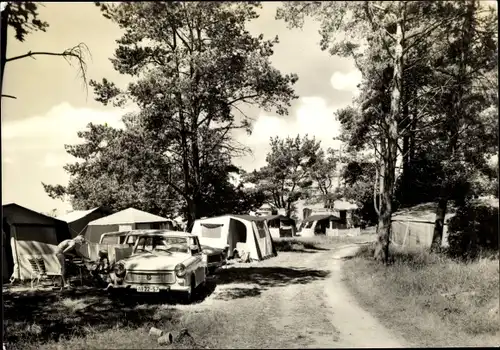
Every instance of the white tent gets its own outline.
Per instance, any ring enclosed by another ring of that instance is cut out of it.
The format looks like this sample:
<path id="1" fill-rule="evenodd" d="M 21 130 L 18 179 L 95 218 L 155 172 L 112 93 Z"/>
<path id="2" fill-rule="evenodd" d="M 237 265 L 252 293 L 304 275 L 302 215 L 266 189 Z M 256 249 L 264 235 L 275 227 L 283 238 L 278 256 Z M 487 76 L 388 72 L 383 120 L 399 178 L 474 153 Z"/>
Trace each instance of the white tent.
<path id="1" fill-rule="evenodd" d="M 98 243 L 103 233 L 121 231 L 128 231 L 138 229 L 166 229 L 173 230 L 174 228 L 172 220 L 149 213 L 133 208 L 129 208 L 101 218 L 88 223 L 86 231 L 86 239 L 90 242 Z"/>
<path id="2" fill-rule="evenodd" d="M 233 256 L 233 253 L 236 249 L 240 257 L 244 252 L 249 253 L 251 260 L 262 260 L 276 255 L 271 236 L 265 219 L 248 215 L 225 215 L 217 217 L 201 219 L 196 220 L 193 226 L 191 233 L 198 236 L 201 244 L 216 248 L 224 249 L 227 246 L 229 246 L 228 252 L 229 256 Z"/>

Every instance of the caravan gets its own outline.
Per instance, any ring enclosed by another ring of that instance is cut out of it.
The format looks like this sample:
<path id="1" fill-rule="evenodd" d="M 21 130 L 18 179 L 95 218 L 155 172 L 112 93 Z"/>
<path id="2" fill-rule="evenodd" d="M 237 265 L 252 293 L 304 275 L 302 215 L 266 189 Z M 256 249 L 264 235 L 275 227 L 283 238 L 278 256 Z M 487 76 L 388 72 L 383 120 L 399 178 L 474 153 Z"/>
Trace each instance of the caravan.
<path id="1" fill-rule="evenodd" d="M 262 260 L 276 255 L 272 239 L 265 219 L 258 217 L 247 215 L 226 215 L 217 217 L 201 219 L 196 220 L 193 226 L 191 233 L 198 236 L 201 244 L 211 247 L 222 249 L 228 248 L 228 253 L 229 257 L 236 257 L 241 256 L 245 253 L 249 254 L 250 259 L 255 260 Z"/>

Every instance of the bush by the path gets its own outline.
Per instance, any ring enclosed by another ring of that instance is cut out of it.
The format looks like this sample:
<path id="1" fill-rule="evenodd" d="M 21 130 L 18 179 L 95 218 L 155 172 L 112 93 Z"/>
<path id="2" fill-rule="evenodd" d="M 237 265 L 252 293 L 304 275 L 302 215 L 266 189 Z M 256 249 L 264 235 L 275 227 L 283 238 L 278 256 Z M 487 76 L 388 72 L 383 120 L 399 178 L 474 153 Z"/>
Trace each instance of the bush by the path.
<path id="1" fill-rule="evenodd" d="M 454 217 L 450 219 L 448 226 L 449 234 L 448 240 L 449 244 L 448 252 L 450 256 L 461 258 L 465 260 L 474 259 L 487 252 L 494 252 L 498 256 L 498 241 L 499 227 L 498 220 L 499 208 L 484 203 L 478 204 L 471 202 L 459 209 Z"/>

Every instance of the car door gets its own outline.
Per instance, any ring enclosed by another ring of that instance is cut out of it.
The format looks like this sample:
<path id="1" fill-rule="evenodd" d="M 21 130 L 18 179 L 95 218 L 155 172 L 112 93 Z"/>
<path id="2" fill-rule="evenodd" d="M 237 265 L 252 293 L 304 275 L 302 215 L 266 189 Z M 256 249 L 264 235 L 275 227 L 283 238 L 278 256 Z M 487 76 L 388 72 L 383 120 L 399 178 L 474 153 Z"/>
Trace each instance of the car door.
<path id="1" fill-rule="evenodd" d="M 199 242 L 198 237 L 193 237 L 193 241 L 194 245 L 198 246 L 198 253 L 194 256 L 198 257 L 195 263 L 195 273 L 196 283 L 197 285 L 201 283 L 205 280 L 205 264 L 203 263 L 203 259 L 201 246 Z"/>

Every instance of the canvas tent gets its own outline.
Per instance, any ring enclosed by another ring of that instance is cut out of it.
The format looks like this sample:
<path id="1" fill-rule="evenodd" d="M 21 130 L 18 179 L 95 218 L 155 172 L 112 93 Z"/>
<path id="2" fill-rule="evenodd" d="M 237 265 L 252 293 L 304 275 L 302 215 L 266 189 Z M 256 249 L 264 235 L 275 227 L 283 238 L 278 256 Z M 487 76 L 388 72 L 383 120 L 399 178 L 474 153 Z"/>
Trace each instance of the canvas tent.
<path id="1" fill-rule="evenodd" d="M 226 215 L 218 217 L 199 219 L 194 222 L 191 233 L 198 236 L 201 244 L 216 248 L 224 249 L 228 245 L 229 247 L 228 252 L 231 257 L 236 248 L 240 255 L 244 252 L 249 253 L 250 259 L 255 260 L 261 260 L 276 255 L 272 239 L 265 219 L 261 217 L 257 217 L 248 215 Z"/>
<path id="2" fill-rule="evenodd" d="M 47 216 L 16 204 L 11 204 L 3 205 L 2 215 L 3 227 L 5 234 L 5 241 L 11 243 L 4 245 L 4 252 L 6 255 L 7 268 L 8 274 L 17 279 L 29 279 L 31 276 L 31 267 L 27 258 L 35 256 L 43 258 L 48 272 L 57 272 L 60 268 L 59 264 L 54 256 L 54 253 L 58 243 L 65 239 L 70 238 L 68 227 L 66 223 L 55 218 Z"/>
<path id="3" fill-rule="evenodd" d="M 431 245 L 435 222 L 436 203 L 425 203 L 413 207 L 400 210 L 394 213 L 391 218 L 391 242 L 398 246 L 415 247 L 430 248 Z M 443 232 L 443 237 L 441 245 L 447 247 L 448 227 L 448 222 L 455 214 L 454 208 L 450 205 L 444 221 Z"/>
<path id="4" fill-rule="evenodd" d="M 129 208 L 124 210 L 102 218 L 92 221 L 88 223 L 85 235 L 88 242 L 98 243 L 101 235 L 108 232 L 123 231 L 128 231 L 136 229 L 163 229 L 174 230 L 174 225 L 172 220 L 152 214 L 133 208 Z"/>
<path id="5" fill-rule="evenodd" d="M 340 218 L 330 214 L 325 214 L 323 215 L 312 215 L 306 218 L 302 223 L 300 235 L 304 237 L 311 237 L 317 235 L 324 235 L 331 236 L 338 235 L 338 229 L 343 227 Z"/>
<path id="6" fill-rule="evenodd" d="M 96 207 L 88 210 L 76 210 L 63 215 L 56 218 L 67 223 L 71 236 L 74 237 L 81 233 L 85 233 L 88 223 L 111 214 L 111 210 L 100 207 Z"/>
<path id="7" fill-rule="evenodd" d="M 273 238 L 286 237 L 291 237 L 296 235 L 296 228 L 294 220 L 283 215 L 272 215 L 268 216 L 261 217 L 266 220 L 270 233 Z"/>
<path id="8" fill-rule="evenodd" d="M 391 220 L 391 242 L 400 246 L 413 247 L 430 248 L 435 224 L 437 203 L 430 202 L 421 204 L 408 208 L 401 209 L 392 215 Z M 450 203 L 447 208 L 447 212 L 445 216 L 441 246 L 448 247 L 448 221 L 455 216 L 456 208 Z M 474 204 L 479 204 L 498 208 L 499 203 L 497 198 L 480 197 L 471 201 Z"/>

